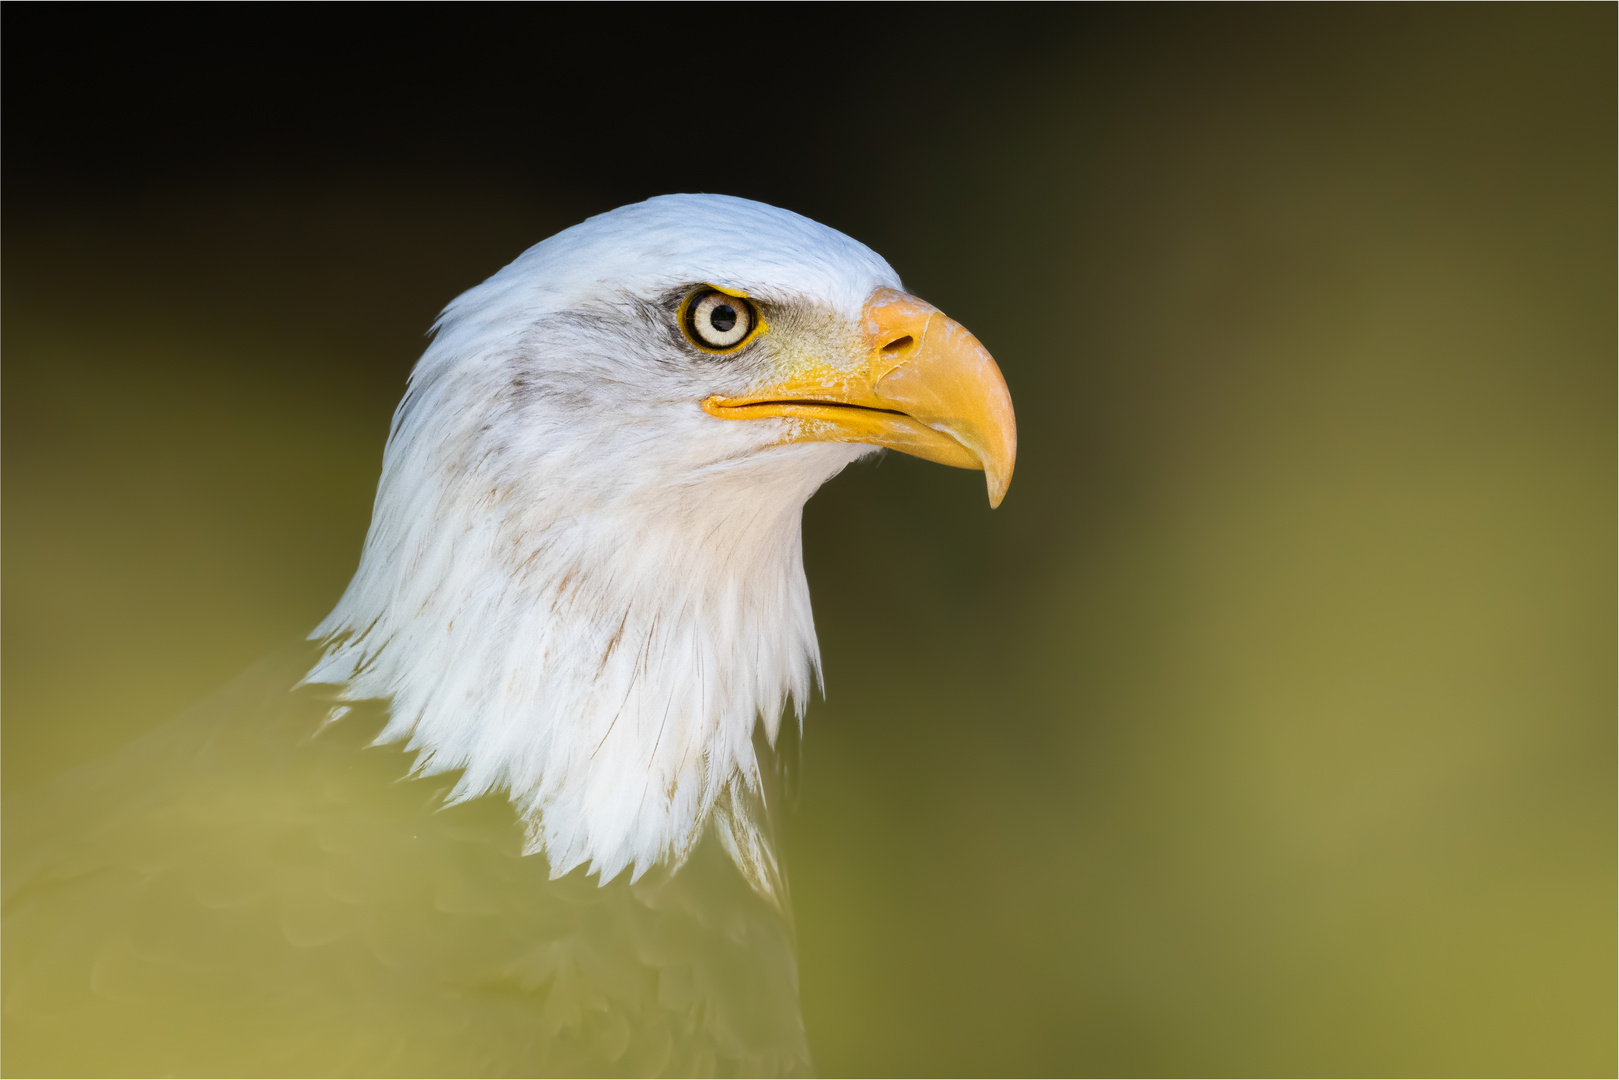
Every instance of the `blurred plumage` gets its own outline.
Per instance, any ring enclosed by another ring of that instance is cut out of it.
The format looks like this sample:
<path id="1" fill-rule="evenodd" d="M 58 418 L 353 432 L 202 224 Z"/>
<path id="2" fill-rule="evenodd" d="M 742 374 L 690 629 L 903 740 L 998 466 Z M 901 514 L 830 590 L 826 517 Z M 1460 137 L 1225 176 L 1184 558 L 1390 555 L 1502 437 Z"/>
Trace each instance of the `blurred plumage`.
<path id="1" fill-rule="evenodd" d="M 777 778 L 773 750 L 789 697 L 801 717 L 819 662 L 800 550 L 800 510 L 817 486 L 880 445 L 987 472 L 992 503 L 1004 493 L 1016 450 L 1010 402 L 993 360 L 959 325 L 902 291 L 891 268 L 862 245 L 799 216 L 735 198 L 671 195 L 597 217 L 544 242 L 446 308 L 395 417 L 361 567 L 312 644 L 287 651 L 135 744 L 6 804 L 4 1004 L 8 1072 L 546 1073 L 807 1072 L 786 881 L 776 852 Z"/>

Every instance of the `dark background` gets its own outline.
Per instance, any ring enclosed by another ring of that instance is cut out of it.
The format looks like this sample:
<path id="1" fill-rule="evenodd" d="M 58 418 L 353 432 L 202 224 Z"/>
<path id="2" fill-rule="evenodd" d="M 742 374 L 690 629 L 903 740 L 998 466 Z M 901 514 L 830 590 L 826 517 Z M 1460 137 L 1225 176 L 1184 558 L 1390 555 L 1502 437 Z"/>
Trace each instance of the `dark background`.
<path id="1" fill-rule="evenodd" d="M 389 416 L 436 309 L 539 239 L 592 213 L 665 191 L 724 191 L 784 205 L 846 231 L 885 255 L 913 289 L 971 327 L 1001 361 L 1019 411 L 1020 464 L 1005 506 L 990 514 L 979 477 L 891 455 L 829 484 L 806 511 L 806 551 L 829 682 L 807 725 L 801 801 L 790 831 L 807 1027 L 826 1073 L 1614 1073 L 1615 1061 L 1615 10 L 1611 5 L 1192 8 L 103 7 L 12 5 L 3 12 L 3 684 L 3 782 L 12 791 L 123 742 L 317 622 L 357 561 Z"/>

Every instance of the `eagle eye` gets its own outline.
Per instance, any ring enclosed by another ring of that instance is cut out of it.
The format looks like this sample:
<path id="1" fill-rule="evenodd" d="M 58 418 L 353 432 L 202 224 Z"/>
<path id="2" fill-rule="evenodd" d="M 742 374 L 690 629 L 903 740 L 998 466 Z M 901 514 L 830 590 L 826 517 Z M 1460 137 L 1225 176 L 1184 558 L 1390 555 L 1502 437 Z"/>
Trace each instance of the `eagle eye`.
<path id="1" fill-rule="evenodd" d="M 729 352 L 739 347 L 749 339 L 759 321 L 753 305 L 745 299 L 711 288 L 705 288 L 693 294 L 684 305 L 683 322 L 685 331 L 694 344 L 707 351 Z"/>

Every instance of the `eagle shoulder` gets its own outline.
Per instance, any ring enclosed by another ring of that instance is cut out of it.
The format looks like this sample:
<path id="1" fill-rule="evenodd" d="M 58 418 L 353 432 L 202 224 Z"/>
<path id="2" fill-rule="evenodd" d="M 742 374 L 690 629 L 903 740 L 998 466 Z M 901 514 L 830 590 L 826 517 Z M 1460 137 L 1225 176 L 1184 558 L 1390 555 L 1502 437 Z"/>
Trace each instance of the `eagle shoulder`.
<path id="1" fill-rule="evenodd" d="M 768 901 L 746 882 L 717 836 L 705 839 L 677 874 L 655 870 L 632 885 L 625 874 L 602 887 L 579 870 L 553 880 L 544 855 L 524 855 L 524 830 L 508 800 L 494 795 L 447 807 L 455 775 L 413 776 L 407 749 L 370 744 L 386 720 L 382 702 L 364 702 L 335 723 L 320 686 L 293 687 L 310 665 L 306 647 L 279 655 L 136 743 L 6 803 L 4 821 L 3 995 L 5 1067 L 8 1072 L 521 1074 L 803 1073 L 811 1064 L 799 1013 L 793 935 L 784 900 Z M 774 844 L 766 814 L 760 843 Z"/>

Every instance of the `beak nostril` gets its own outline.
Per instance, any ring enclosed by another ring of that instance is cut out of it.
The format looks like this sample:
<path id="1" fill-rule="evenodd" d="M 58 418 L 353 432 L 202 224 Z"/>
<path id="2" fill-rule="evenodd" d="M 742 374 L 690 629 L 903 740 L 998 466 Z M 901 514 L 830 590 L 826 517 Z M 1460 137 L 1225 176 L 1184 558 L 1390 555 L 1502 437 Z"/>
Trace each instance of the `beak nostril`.
<path id="1" fill-rule="evenodd" d="M 888 343 L 881 348 L 884 353 L 894 353 L 910 346 L 914 343 L 914 338 L 910 335 L 905 335 L 894 340 Z"/>

